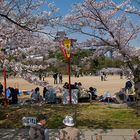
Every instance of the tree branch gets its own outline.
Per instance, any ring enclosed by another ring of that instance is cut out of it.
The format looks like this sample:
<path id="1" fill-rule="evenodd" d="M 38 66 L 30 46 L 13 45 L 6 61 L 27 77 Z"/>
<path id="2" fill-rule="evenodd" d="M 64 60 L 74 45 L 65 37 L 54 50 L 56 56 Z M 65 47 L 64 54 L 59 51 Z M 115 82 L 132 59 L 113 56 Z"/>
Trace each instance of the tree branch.
<path id="1" fill-rule="evenodd" d="M 10 18 L 6 15 L 0 13 L 0 16 L 3 17 L 12 23 L 13 23 L 18 26 L 28 31 L 32 31 L 32 29 L 28 28 L 30 27 L 24 26 L 18 23 L 12 19 Z"/>

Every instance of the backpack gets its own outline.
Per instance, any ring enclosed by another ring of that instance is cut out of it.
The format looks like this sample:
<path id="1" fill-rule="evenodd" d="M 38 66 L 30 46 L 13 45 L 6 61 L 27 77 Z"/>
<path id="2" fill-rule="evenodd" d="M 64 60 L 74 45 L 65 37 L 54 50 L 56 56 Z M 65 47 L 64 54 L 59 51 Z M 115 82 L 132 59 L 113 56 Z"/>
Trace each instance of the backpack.
<path id="1" fill-rule="evenodd" d="M 45 140 L 43 139 L 44 137 L 44 132 L 40 126 L 38 125 L 34 125 L 30 127 L 29 134 L 30 140 L 43 140 L 41 139 Z"/>

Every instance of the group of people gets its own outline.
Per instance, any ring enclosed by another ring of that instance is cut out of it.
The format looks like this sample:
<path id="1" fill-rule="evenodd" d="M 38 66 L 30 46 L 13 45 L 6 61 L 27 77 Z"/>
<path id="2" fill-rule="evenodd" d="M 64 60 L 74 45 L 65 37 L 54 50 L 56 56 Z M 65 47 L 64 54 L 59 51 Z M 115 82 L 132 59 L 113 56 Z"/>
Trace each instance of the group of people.
<path id="1" fill-rule="evenodd" d="M 38 123 L 36 124 L 32 124 L 30 127 L 29 132 L 29 136 L 30 140 L 49 140 L 49 136 L 48 132 L 49 133 L 47 128 L 45 128 L 46 123 L 47 125 L 48 117 L 42 114 L 37 117 L 38 119 Z M 59 131 L 58 135 L 56 139 L 59 140 L 78 140 L 80 136 L 80 133 L 79 129 L 78 129 L 74 127 L 75 123 L 73 117 L 69 116 L 66 116 L 63 120 L 64 128 L 59 130 Z"/>
<path id="2" fill-rule="evenodd" d="M 80 96 L 81 98 L 83 94 L 89 95 L 89 98 L 92 100 L 97 100 L 103 102 L 109 102 L 109 103 L 111 102 L 116 103 L 129 102 L 133 102 L 134 100 L 134 96 L 132 95 L 133 91 L 133 83 L 131 79 L 129 77 L 125 84 L 124 88 L 123 88 L 118 92 L 113 95 L 108 91 L 105 91 L 103 95 L 99 96 L 98 97 L 97 90 L 97 89 L 93 87 L 89 87 L 89 89 L 87 90 L 83 88 L 81 82 L 77 83 L 76 81 L 75 83 L 70 85 L 70 88 L 73 89 L 78 89 L 78 99 Z M 63 88 L 68 89 L 69 89 L 69 84 L 66 82 L 63 86 Z M 84 96 L 82 97 L 86 97 L 88 96 Z"/>
<path id="3" fill-rule="evenodd" d="M 132 96 L 133 90 L 133 83 L 131 79 L 129 77 L 125 84 L 124 88 L 121 88 L 119 92 L 118 92 L 113 95 L 111 95 L 109 91 L 106 91 L 103 95 L 99 97 L 99 101 L 109 102 L 120 103 L 133 102 L 135 100 L 133 94 Z"/>
<path id="4" fill-rule="evenodd" d="M 39 74 L 39 80 L 41 80 L 45 81 L 46 74 L 41 75 L 43 74 Z"/>
<path id="5" fill-rule="evenodd" d="M 89 90 L 87 90 L 83 87 L 81 82 L 75 82 L 75 83 L 70 85 L 70 88 L 73 89 L 77 89 L 78 91 L 78 98 L 83 97 L 88 97 L 90 99 L 91 97 L 92 100 L 96 100 L 97 96 L 97 89 L 93 87 L 89 87 Z M 69 84 L 66 82 L 63 86 L 63 88 L 68 89 L 69 89 Z"/>
<path id="6" fill-rule="evenodd" d="M 34 103 L 38 103 L 42 101 L 43 100 L 48 103 L 55 103 L 56 101 L 55 102 L 56 98 L 56 94 L 53 88 L 51 87 L 48 88 L 46 87 L 43 88 L 43 96 L 41 96 L 39 87 L 37 87 L 33 90 L 32 91 L 31 95 L 31 99 Z"/>
<path id="7" fill-rule="evenodd" d="M 55 90 L 51 87 L 47 89 L 48 88 L 44 87 L 43 92 L 43 100 L 44 98 L 45 102 L 50 103 L 56 103 L 56 95 Z"/>
<path id="8" fill-rule="evenodd" d="M 18 103 L 18 99 L 19 89 L 18 88 L 8 87 L 6 90 L 6 103 L 11 104 L 17 104 Z M 4 104 L 4 95 L 3 90 L 3 86 L 0 82 L 0 96 L 1 98 L 0 103 L 3 104 Z"/>
<path id="9" fill-rule="evenodd" d="M 82 87 L 82 83 L 80 82 L 75 82 L 75 83 L 70 85 L 70 88 L 73 89 L 80 89 Z M 69 83 L 67 82 L 65 82 L 63 86 L 63 88 L 68 89 L 69 89 Z"/>
<path id="10" fill-rule="evenodd" d="M 40 90 L 38 87 L 36 88 L 33 90 L 32 89 L 31 98 L 34 102 L 34 103 L 38 103 L 43 100 L 44 101 L 47 103 L 56 103 L 56 101 L 60 99 L 59 104 L 62 101 L 62 100 L 63 99 L 58 97 L 57 99 L 56 93 L 57 95 L 56 91 L 57 93 L 56 89 L 55 89 L 52 87 L 44 87 L 43 90 L 43 94 L 41 97 Z M 81 82 L 75 82 L 75 83 L 70 85 L 71 90 L 76 89 L 78 90 L 77 94 L 78 93 L 77 97 L 78 95 L 78 100 L 79 98 L 84 96 L 84 94 L 88 94 L 87 95 L 89 98 L 89 100 L 91 96 L 92 100 L 96 100 L 97 96 L 97 92 L 96 88 L 90 87 L 89 90 L 84 89 Z M 69 89 L 69 85 L 68 82 L 65 82 L 63 86 L 63 89 L 67 89 L 67 90 Z M 62 93 L 62 91 L 65 92 L 65 90 L 61 90 L 60 92 Z"/>
<path id="11" fill-rule="evenodd" d="M 54 84 L 59 84 L 57 83 L 62 84 L 63 80 L 63 78 L 61 72 L 59 73 L 54 73 L 53 76 L 54 80 Z"/>
<path id="12" fill-rule="evenodd" d="M 117 97 L 111 95 L 107 90 L 103 95 L 99 96 L 97 94 L 97 89 L 93 87 L 89 87 L 89 89 L 84 89 L 81 82 L 75 82 L 75 83 L 70 85 L 70 88 L 73 89 L 78 89 L 78 99 L 80 96 L 81 98 L 83 94 L 88 94 L 90 99 L 95 100 L 97 100 L 105 102 L 116 102 L 116 100 L 113 100 Z M 33 90 L 32 89 L 31 99 L 35 102 L 39 102 L 43 100 L 43 99 L 48 103 L 55 103 L 56 97 L 57 99 L 55 89 L 51 87 L 52 88 L 44 87 L 43 92 L 43 96 L 41 96 L 39 87 L 38 87 Z M 132 99 L 129 94 L 131 94 L 133 92 L 132 88 L 133 84 L 130 78 L 129 77 L 125 84 L 125 87 L 118 92 L 117 96 L 118 96 L 126 101 L 132 101 Z M 6 94 L 8 98 L 9 103 L 13 104 L 17 104 L 18 103 L 18 99 L 19 89 L 17 88 L 8 87 L 6 91 Z M 3 94 L 3 86 L 0 82 L 0 96 L 4 95 Z M 69 84 L 66 82 L 63 86 L 64 89 L 69 89 Z M 61 74 L 62 73 L 58 74 L 61 75 Z"/>

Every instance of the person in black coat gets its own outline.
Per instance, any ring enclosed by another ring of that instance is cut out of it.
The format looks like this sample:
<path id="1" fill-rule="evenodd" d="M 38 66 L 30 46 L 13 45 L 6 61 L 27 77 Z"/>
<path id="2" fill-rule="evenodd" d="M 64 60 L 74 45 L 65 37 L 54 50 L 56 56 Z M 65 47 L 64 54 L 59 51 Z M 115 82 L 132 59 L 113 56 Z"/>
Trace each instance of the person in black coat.
<path id="1" fill-rule="evenodd" d="M 3 88 L 3 86 L 0 82 L 0 96 L 2 96 Z"/>
<path id="2" fill-rule="evenodd" d="M 96 100 L 97 97 L 96 90 L 97 92 L 96 88 L 90 87 L 89 90 L 90 94 L 91 92 L 92 100 Z"/>
<path id="3" fill-rule="evenodd" d="M 9 97 L 7 98 L 11 98 L 11 103 L 13 104 L 17 104 L 18 102 L 18 89 L 15 89 L 11 87 L 10 90 L 11 92 Z"/>
<path id="4" fill-rule="evenodd" d="M 125 84 L 125 89 L 126 93 L 130 94 L 130 93 L 134 92 L 132 90 L 132 86 L 133 86 L 132 82 L 129 77 Z"/>

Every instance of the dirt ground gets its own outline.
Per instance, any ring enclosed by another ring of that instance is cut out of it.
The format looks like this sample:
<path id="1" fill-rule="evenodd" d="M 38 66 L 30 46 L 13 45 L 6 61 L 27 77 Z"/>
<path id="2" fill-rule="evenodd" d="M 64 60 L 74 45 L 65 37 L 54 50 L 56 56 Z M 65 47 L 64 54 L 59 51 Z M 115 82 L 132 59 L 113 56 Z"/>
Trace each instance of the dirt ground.
<path id="1" fill-rule="evenodd" d="M 107 77 L 107 81 L 101 81 L 100 76 L 85 76 L 77 78 L 73 77 L 71 77 L 71 83 L 77 82 L 81 82 L 83 87 L 87 89 L 92 86 L 93 88 L 94 86 L 97 90 L 98 95 L 102 95 L 105 91 L 109 91 L 112 95 L 116 92 L 117 92 L 126 85 L 125 84 L 125 83 L 127 79 L 125 77 L 122 79 L 120 79 L 120 76 L 116 75 L 112 76 L 109 76 Z M 35 85 L 24 80 L 24 79 L 16 77 L 17 78 L 8 78 L 7 81 L 7 87 L 12 86 L 10 87 L 19 88 L 21 90 L 29 90 L 34 89 L 38 85 Z M 45 81 L 49 82 L 49 84 L 55 87 L 57 86 L 62 88 L 63 84 L 55 84 L 54 86 L 53 82 L 53 78 L 51 77 L 47 77 L 46 76 Z M 68 82 L 68 76 L 63 76 L 63 83 Z M 38 86 L 40 89 L 41 95 L 42 93 L 43 87 Z M 3 77 L 2 78 L 1 76 L 0 81 L 3 85 Z"/>

